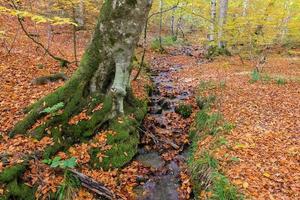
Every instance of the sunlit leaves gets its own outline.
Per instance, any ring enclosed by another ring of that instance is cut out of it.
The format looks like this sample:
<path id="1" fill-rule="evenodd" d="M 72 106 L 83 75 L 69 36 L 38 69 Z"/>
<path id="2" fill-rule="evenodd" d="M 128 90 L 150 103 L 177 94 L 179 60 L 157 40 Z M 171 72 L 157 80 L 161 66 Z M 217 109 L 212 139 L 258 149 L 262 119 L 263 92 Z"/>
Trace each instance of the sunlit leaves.
<path id="1" fill-rule="evenodd" d="M 6 8 L 2 6 L 0 6 L 0 13 L 3 14 L 15 16 L 21 18 L 29 18 L 33 21 L 37 23 L 50 23 L 54 25 L 70 24 L 75 25 L 77 24 L 73 22 L 72 21 L 72 20 L 68 18 L 58 17 L 48 17 L 40 15 L 35 14 L 30 12 L 13 9 Z"/>

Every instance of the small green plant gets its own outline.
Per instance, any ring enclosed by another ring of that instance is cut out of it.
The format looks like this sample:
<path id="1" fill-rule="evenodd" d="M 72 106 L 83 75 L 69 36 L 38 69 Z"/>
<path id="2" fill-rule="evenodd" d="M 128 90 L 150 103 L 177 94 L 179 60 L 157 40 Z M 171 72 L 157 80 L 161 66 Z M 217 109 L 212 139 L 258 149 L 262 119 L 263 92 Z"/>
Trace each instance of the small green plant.
<path id="1" fill-rule="evenodd" d="M 260 80 L 261 77 L 259 71 L 256 69 L 252 71 L 251 76 L 250 83 L 254 83 Z"/>
<path id="2" fill-rule="evenodd" d="M 192 113 L 192 106 L 190 105 L 184 104 L 180 104 L 177 108 L 176 106 L 175 112 L 179 114 L 184 118 L 186 118 L 190 117 L 190 116 Z"/>
<path id="3" fill-rule="evenodd" d="M 74 199 L 74 194 L 76 194 L 76 192 L 75 190 L 80 187 L 81 183 L 80 180 L 72 175 L 69 171 L 66 171 L 64 174 L 64 179 L 63 183 L 59 186 L 57 191 L 56 194 L 56 199 L 59 200 L 70 200 Z"/>
<path id="4" fill-rule="evenodd" d="M 218 172 L 215 172 L 211 175 L 213 176 L 213 180 L 212 197 L 209 199 L 214 200 L 238 200 L 243 199 L 241 195 L 239 195 L 237 190 L 234 186 L 230 184 L 229 180 L 223 175 Z"/>
<path id="5" fill-rule="evenodd" d="M 230 160 L 233 162 L 240 162 L 240 159 L 237 157 L 232 157 Z"/>
<path id="6" fill-rule="evenodd" d="M 220 137 L 218 140 L 218 145 L 223 146 L 223 145 L 227 145 L 228 143 L 227 139 L 223 137 Z"/>
<path id="7" fill-rule="evenodd" d="M 218 132 L 222 130 L 222 128 L 221 124 L 223 120 L 223 116 L 219 113 L 214 113 L 210 115 L 210 117 L 207 122 L 208 134 L 212 135 L 216 135 Z"/>
<path id="8" fill-rule="evenodd" d="M 59 187 L 56 193 L 56 199 L 61 200 L 69 200 L 73 199 L 75 191 L 75 189 L 79 187 L 82 183 L 75 177 L 66 169 L 71 169 L 76 167 L 77 163 L 76 158 L 72 157 L 70 159 L 64 160 L 57 156 L 58 157 L 56 157 L 52 159 L 48 159 L 41 161 L 44 163 L 50 165 L 51 168 L 57 168 L 64 169 L 64 180 L 62 184 Z"/>
<path id="9" fill-rule="evenodd" d="M 156 39 L 152 40 L 151 45 L 151 49 L 155 51 L 159 51 L 160 49 L 160 42 L 158 38 L 154 38 Z"/>
<path id="10" fill-rule="evenodd" d="M 276 79 L 276 83 L 279 85 L 285 85 L 287 83 L 286 79 L 280 77 Z"/>
<path id="11" fill-rule="evenodd" d="M 56 157 L 53 159 L 49 159 L 43 160 L 43 163 L 50 165 L 50 167 L 55 168 L 61 168 L 63 169 L 72 168 L 76 167 L 77 163 L 76 160 L 77 159 L 73 157 L 71 158 L 66 160 L 62 160 L 61 157 Z"/>
<path id="12" fill-rule="evenodd" d="M 165 36 L 167 37 L 162 37 L 162 42 L 161 40 L 162 44 L 161 45 L 164 46 L 173 46 L 177 44 L 179 44 L 179 42 L 175 36 Z M 151 45 L 151 49 L 155 51 L 161 51 L 161 50 L 160 42 L 159 38 L 154 38 L 154 40 L 152 40 Z"/>
<path id="13" fill-rule="evenodd" d="M 220 48 L 216 45 L 212 45 L 214 46 L 210 46 L 207 51 L 205 55 L 206 59 L 210 59 L 210 60 L 214 58 L 215 57 L 223 55 L 227 56 L 231 56 L 231 52 L 227 49 L 223 47 L 224 48 Z"/>
<path id="14" fill-rule="evenodd" d="M 210 168 L 217 169 L 218 163 L 218 161 L 206 151 L 205 150 L 202 154 L 200 161 L 199 161 L 201 165 L 206 165 L 210 167 Z"/>
<path id="15" fill-rule="evenodd" d="M 196 116 L 196 127 L 198 130 L 203 131 L 208 134 L 213 135 L 217 134 L 218 132 L 222 130 L 223 117 L 220 113 L 216 112 L 218 113 L 207 114 L 205 110 L 198 112 Z"/>
<path id="16" fill-rule="evenodd" d="M 64 103 L 63 102 L 59 102 L 61 103 L 56 104 L 51 107 L 48 107 L 44 109 L 41 113 L 49 114 L 53 114 L 56 113 L 56 112 L 64 107 Z"/>
<path id="17" fill-rule="evenodd" d="M 227 81 L 223 80 L 221 81 L 220 82 L 220 88 L 223 89 L 226 87 L 226 82 Z"/>
<path id="18" fill-rule="evenodd" d="M 37 64 L 37 68 L 39 69 L 43 69 L 45 67 L 44 64 Z"/>
<path id="19" fill-rule="evenodd" d="M 268 74 L 264 74 L 261 78 L 264 84 L 265 83 L 269 83 L 272 79 Z"/>
<path id="20" fill-rule="evenodd" d="M 197 106 L 201 109 L 205 109 L 210 107 L 216 100 L 216 96 L 214 95 L 210 95 L 207 97 L 197 97 L 196 100 Z"/>
<path id="21" fill-rule="evenodd" d="M 211 81 L 201 81 L 199 85 L 199 91 L 202 92 L 209 90 L 212 90 L 217 88 L 217 84 L 215 82 Z"/>
<path id="22" fill-rule="evenodd" d="M 234 129 L 235 127 L 235 125 L 231 123 L 227 122 L 225 122 L 223 126 L 225 132 L 228 133 Z"/>

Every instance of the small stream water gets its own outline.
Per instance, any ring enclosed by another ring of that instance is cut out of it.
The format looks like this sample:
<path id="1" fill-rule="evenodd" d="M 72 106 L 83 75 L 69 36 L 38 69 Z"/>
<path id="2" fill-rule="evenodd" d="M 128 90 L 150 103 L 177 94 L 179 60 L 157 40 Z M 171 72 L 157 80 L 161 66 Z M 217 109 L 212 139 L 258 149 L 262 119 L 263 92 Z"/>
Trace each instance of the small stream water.
<path id="1" fill-rule="evenodd" d="M 149 109 L 148 116 L 143 125 L 148 127 L 147 131 L 149 131 L 156 146 L 161 145 L 162 148 L 156 148 L 149 150 L 143 145 L 139 150 L 136 160 L 143 164 L 145 166 L 154 169 L 154 173 L 149 176 L 146 180 L 142 180 L 140 185 L 135 190 L 138 200 L 179 200 L 179 195 L 177 190 L 180 186 L 180 162 L 185 162 L 187 155 L 186 147 L 177 145 L 174 141 L 169 142 L 169 146 L 171 146 L 180 153 L 170 160 L 166 161 L 162 158 L 162 154 L 168 151 L 168 149 L 163 148 L 165 142 L 158 139 L 157 130 L 164 133 L 171 135 L 171 137 L 180 135 L 187 129 L 183 128 L 174 128 L 170 122 L 172 120 L 171 115 L 175 113 L 175 109 L 178 104 L 188 98 L 190 94 L 186 91 L 180 91 L 173 82 L 171 74 L 178 72 L 182 69 L 182 65 L 172 65 L 162 69 L 159 67 L 152 69 L 152 74 L 151 78 L 153 82 L 154 89 L 150 97 Z M 147 118 L 152 120 L 147 122 Z"/>

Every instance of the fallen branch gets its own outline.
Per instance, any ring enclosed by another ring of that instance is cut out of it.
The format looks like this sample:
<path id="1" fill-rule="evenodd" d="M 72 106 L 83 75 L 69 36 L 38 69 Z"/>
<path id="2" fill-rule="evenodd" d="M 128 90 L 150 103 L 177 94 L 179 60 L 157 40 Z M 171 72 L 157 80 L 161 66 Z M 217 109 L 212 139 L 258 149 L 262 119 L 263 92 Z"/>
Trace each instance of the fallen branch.
<path id="1" fill-rule="evenodd" d="M 96 193 L 97 194 L 110 200 L 114 200 L 117 199 L 115 194 L 114 194 L 106 187 L 102 184 L 83 174 L 73 169 L 68 170 L 73 173 L 73 175 L 81 181 L 83 187 L 84 187 Z"/>

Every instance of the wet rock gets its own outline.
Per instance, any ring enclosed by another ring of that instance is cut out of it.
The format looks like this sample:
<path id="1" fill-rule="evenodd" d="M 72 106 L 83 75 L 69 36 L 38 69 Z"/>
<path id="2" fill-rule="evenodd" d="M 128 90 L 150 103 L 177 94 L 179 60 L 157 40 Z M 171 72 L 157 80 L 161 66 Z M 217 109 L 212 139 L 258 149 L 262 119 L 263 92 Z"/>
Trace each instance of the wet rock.
<path id="1" fill-rule="evenodd" d="M 149 113 L 152 114 L 162 114 L 162 110 L 163 112 L 162 107 L 158 106 L 152 106 L 151 108 L 150 106 L 150 110 Z"/>
<path id="2" fill-rule="evenodd" d="M 183 92 L 179 95 L 177 97 L 178 99 L 183 100 L 187 99 L 189 96 L 189 92 L 185 91 Z"/>
<path id="3" fill-rule="evenodd" d="M 165 162 L 158 153 L 152 152 L 144 154 L 142 154 L 137 156 L 136 160 L 142 163 L 144 166 L 149 167 L 156 169 L 162 168 L 165 164 Z"/>
<path id="4" fill-rule="evenodd" d="M 168 101 L 164 101 L 163 105 L 162 103 L 161 106 L 163 110 L 167 110 L 171 109 L 171 102 L 167 100 Z"/>
<path id="5" fill-rule="evenodd" d="M 157 104 L 161 106 L 166 100 L 165 98 L 162 98 L 158 100 L 157 103 Z"/>
<path id="6" fill-rule="evenodd" d="M 167 126 L 166 127 L 166 123 L 164 119 L 165 118 L 157 118 L 155 121 L 155 126 L 157 126 L 157 127 L 165 129 Z"/>
<path id="7" fill-rule="evenodd" d="M 178 192 L 177 189 L 179 186 L 178 180 L 172 175 L 168 175 L 164 176 L 158 177 L 157 178 L 147 181 L 143 186 L 142 190 L 143 192 L 140 191 L 142 195 L 137 198 L 139 200 L 178 200 L 179 198 Z"/>
<path id="8" fill-rule="evenodd" d="M 168 169 L 169 169 L 171 174 L 175 175 L 173 176 L 178 176 L 180 173 L 180 168 L 177 164 L 177 163 L 173 161 L 169 163 L 171 164 L 168 165 Z"/>
<path id="9" fill-rule="evenodd" d="M 142 176 L 137 176 L 136 179 L 137 182 L 140 183 L 148 181 L 148 177 Z"/>

